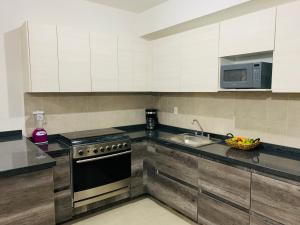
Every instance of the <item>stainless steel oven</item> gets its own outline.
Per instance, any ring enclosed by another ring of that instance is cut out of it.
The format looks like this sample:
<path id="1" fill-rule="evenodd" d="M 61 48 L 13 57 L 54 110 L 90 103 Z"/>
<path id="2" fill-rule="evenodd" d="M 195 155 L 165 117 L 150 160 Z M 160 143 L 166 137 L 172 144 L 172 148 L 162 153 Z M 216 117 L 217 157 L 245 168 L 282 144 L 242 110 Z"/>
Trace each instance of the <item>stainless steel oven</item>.
<path id="1" fill-rule="evenodd" d="M 129 190 L 131 171 L 131 149 L 130 140 L 126 138 L 126 140 L 86 145 L 73 146 L 73 178 L 74 204 L 75 208 L 105 199 L 117 195 L 130 191 Z"/>
<path id="2" fill-rule="evenodd" d="M 63 142 L 69 144 L 72 151 L 72 176 L 73 198 L 73 205 L 75 208 L 103 200 L 129 191 L 131 172 L 131 144 L 130 139 L 128 136 L 118 133 L 121 131 L 114 129 L 97 130 L 81 132 L 71 133 L 61 135 Z"/>

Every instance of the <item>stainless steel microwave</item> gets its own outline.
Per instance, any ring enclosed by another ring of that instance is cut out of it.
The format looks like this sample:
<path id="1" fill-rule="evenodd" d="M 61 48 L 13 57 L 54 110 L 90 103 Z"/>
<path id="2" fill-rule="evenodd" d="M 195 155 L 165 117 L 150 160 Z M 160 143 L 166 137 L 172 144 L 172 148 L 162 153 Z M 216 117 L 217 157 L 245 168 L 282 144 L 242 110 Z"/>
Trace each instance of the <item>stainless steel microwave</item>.
<path id="1" fill-rule="evenodd" d="M 229 65 L 225 65 L 221 66 L 221 75 L 220 84 L 221 88 L 228 89 L 270 89 L 271 87 L 272 67 L 272 63 L 260 62 L 258 63 L 236 64 Z"/>

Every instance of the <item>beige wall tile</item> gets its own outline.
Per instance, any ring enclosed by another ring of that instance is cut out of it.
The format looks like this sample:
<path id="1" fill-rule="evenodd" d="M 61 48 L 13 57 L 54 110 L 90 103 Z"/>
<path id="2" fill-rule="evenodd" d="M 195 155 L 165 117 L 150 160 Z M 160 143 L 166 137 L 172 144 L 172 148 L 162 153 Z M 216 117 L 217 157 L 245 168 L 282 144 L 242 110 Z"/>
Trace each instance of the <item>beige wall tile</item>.
<path id="1" fill-rule="evenodd" d="M 205 130 L 210 132 L 224 134 L 229 132 L 245 136 L 254 137 L 259 137 L 265 142 L 296 147 L 300 147 L 300 94 L 276 94 L 265 92 L 227 92 L 223 93 L 161 93 L 155 96 L 158 110 L 160 110 L 159 117 L 160 123 L 192 129 L 197 129 L 190 124 L 193 118 L 198 119 Z M 179 107 L 179 115 L 174 115 L 170 109 L 175 106 Z"/>
<path id="2" fill-rule="evenodd" d="M 38 110 L 43 110 L 46 114 L 46 121 L 45 128 L 49 134 L 103 128 L 117 126 L 129 125 L 145 123 L 145 108 L 154 106 L 154 98 L 151 94 L 113 93 L 67 93 L 63 94 L 59 93 L 55 94 L 24 94 L 25 103 L 26 119 L 25 124 L 27 136 L 31 136 L 32 131 L 35 127 L 32 112 Z"/>
<path id="3" fill-rule="evenodd" d="M 254 137 L 259 137 L 266 142 L 294 147 L 300 147 L 300 94 L 276 94 L 264 92 L 223 92 L 221 93 L 155 93 L 151 94 L 143 93 L 73 93 L 63 94 L 59 93 L 55 94 L 25 94 L 26 131 L 29 136 L 34 128 L 32 115 L 32 111 L 43 110 L 46 112 L 47 123 L 45 126 L 49 134 L 56 133 L 67 132 L 77 130 L 83 130 L 144 123 L 145 119 L 144 109 L 154 107 L 159 109 L 159 121 L 163 124 L 191 129 L 199 129 L 191 123 L 193 119 L 198 119 L 203 127 L 205 131 L 222 134 L 225 134 L 229 132 L 240 135 Z M 180 110 L 178 115 L 173 114 L 173 108 L 176 106 Z"/>

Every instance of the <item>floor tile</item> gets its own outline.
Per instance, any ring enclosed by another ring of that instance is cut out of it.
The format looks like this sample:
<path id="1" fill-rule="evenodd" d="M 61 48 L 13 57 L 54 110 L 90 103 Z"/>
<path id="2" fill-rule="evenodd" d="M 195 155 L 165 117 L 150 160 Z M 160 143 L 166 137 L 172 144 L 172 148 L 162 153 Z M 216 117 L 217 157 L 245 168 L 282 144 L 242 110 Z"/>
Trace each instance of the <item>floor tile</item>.
<path id="1" fill-rule="evenodd" d="M 94 214 L 89 215 L 85 217 L 70 222 L 63 225 L 170 225 L 193 225 L 197 224 L 193 222 L 176 212 L 157 201 L 150 198 L 142 198 L 126 203 L 120 205 Z"/>

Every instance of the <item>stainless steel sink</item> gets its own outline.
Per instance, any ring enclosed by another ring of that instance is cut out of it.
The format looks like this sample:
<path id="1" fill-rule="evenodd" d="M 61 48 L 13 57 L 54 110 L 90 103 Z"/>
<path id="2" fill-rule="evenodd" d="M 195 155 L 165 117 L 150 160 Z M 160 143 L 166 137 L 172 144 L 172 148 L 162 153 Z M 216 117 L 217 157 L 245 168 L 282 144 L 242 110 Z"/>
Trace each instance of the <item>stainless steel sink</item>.
<path id="1" fill-rule="evenodd" d="M 180 144 L 189 146 L 194 147 L 198 147 L 215 143 L 214 141 L 209 139 L 209 138 L 202 136 L 196 136 L 191 134 L 187 134 L 185 133 L 183 134 L 179 134 L 166 137 L 162 138 L 168 141 L 173 142 Z"/>

